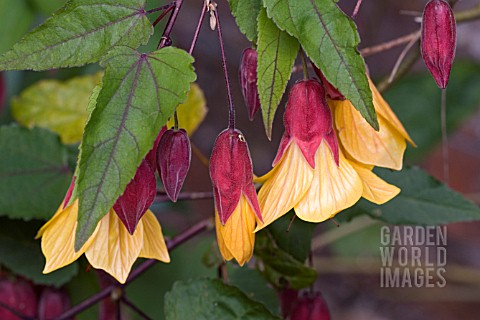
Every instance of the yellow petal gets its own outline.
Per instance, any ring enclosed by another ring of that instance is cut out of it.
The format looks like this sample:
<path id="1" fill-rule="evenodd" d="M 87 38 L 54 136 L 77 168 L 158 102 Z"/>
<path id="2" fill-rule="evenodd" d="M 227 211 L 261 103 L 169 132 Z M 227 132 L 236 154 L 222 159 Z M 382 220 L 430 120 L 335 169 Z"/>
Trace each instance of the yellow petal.
<path id="1" fill-rule="evenodd" d="M 331 150 L 323 140 L 315 156 L 316 166 L 313 179 L 309 190 L 305 196 L 295 207 L 295 211 L 298 217 L 305 221 L 314 222 L 320 222 L 333 217 L 337 213 L 353 205 L 360 199 L 363 189 L 361 179 L 349 162 L 340 151 L 340 157 L 339 166 L 336 165 Z"/>
<path id="2" fill-rule="evenodd" d="M 223 226 L 222 225 L 217 211 L 215 211 L 215 219 L 216 233 L 217 241 L 220 252 L 222 256 L 225 261 L 229 261 L 233 259 L 234 257 L 232 253 L 230 252 L 225 243 L 225 240 L 221 231 L 221 229 L 225 227 Z"/>
<path id="3" fill-rule="evenodd" d="M 260 179 L 266 177 L 263 185 L 259 192 L 258 197 L 260 207 L 263 220 L 263 225 L 260 221 L 255 231 L 262 229 L 292 209 L 304 196 L 310 187 L 312 182 L 314 169 L 312 169 L 304 157 L 298 146 L 293 141 L 285 152 L 281 160 L 272 170 Z"/>
<path id="4" fill-rule="evenodd" d="M 396 130 L 379 114 L 378 119 L 380 128 L 379 132 L 374 130 L 348 100 L 336 101 L 331 102 L 335 105 L 335 123 L 338 130 L 339 139 L 348 154 L 354 159 L 362 163 L 399 170 L 403 167 L 403 155 L 406 148 L 405 138 Z"/>
<path id="5" fill-rule="evenodd" d="M 91 265 L 95 268 L 104 270 L 115 278 L 121 283 L 125 283 L 132 266 L 139 255 L 143 244 L 143 224 L 138 224 L 133 236 L 129 234 L 125 227 L 112 209 L 99 223 L 99 229 L 95 240 L 86 251 L 86 256 Z"/>
<path id="6" fill-rule="evenodd" d="M 363 183 L 363 192 L 362 197 L 372 202 L 377 204 L 381 204 L 385 203 L 393 198 L 400 193 L 400 189 L 397 187 L 388 183 L 373 173 L 370 168 L 352 162 L 351 164 L 357 172 L 361 178 Z"/>
<path id="7" fill-rule="evenodd" d="M 37 237 L 41 236 L 41 248 L 46 260 L 46 264 L 43 273 L 48 273 L 63 267 L 78 259 L 92 243 L 98 231 L 98 225 L 97 227 L 92 235 L 78 252 L 75 252 L 74 247 L 76 229 L 77 225 L 78 205 L 78 200 L 75 200 L 72 204 L 64 209 L 62 205 L 52 219 L 43 226 L 38 233 Z"/>
<path id="8" fill-rule="evenodd" d="M 139 257 L 152 259 L 156 259 L 167 263 L 170 262 L 170 259 L 168 251 L 163 235 L 162 230 L 157 218 L 155 216 L 150 210 L 148 210 L 141 219 L 140 222 L 143 226 L 143 246 L 140 252 Z"/>
<path id="9" fill-rule="evenodd" d="M 255 214 L 244 195 L 242 194 L 238 205 L 223 227 L 218 220 L 216 224 L 223 244 L 219 244 L 220 250 L 225 260 L 230 260 L 232 257 L 236 259 L 239 264 L 243 266 L 245 262 L 249 261 L 253 253 L 255 236 L 254 232 L 256 221 Z M 218 219 L 218 215 L 216 212 L 216 219 Z"/>
<path id="10" fill-rule="evenodd" d="M 372 93 L 373 98 L 373 102 L 376 112 L 381 116 L 401 135 L 413 146 L 417 146 L 406 131 L 402 124 L 397 117 L 393 112 L 388 104 L 383 97 L 379 92 L 371 80 L 369 79 L 370 88 Z"/>

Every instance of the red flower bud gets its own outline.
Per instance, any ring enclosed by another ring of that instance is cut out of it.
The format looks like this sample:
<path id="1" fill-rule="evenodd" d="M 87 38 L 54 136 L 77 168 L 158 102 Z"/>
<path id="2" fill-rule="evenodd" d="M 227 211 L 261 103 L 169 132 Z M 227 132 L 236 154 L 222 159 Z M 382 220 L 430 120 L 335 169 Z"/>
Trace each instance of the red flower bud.
<path id="1" fill-rule="evenodd" d="M 256 193 L 253 183 L 253 172 L 251 159 L 247 144 L 243 135 L 238 129 L 224 129 L 217 138 L 211 156 L 209 170 L 214 189 L 214 194 L 215 204 L 222 226 L 226 223 L 237 206 L 243 193 L 250 203 L 258 218 L 262 221 L 260 210 Z"/>
<path id="2" fill-rule="evenodd" d="M 303 80 L 296 83 L 291 90 L 284 115 L 284 120 L 285 132 L 282 138 L 278 152 L 273 164 L 274 166 L 282 157 L 293 138 L 301 150 L 305 158 L 312 168 L 315 168 L 315 154 L 322 140 L 325 139 L 329 145 L 337 165 L 339 162 L 338 142 L 332 124 L 332 117 L 331 112 L 326 100 L 324 87 L 316 80 Z"/>
<path id="3" fill-rule="evenodd" d="M 170 129 L 165 132 L 162 137 L 157 149 L 157 153 L 156 157 L 158 170 L 161 174 L 162 183 L 169 198 L 174 202 L 176 202 L 179 194 L 184 182 L 190 166 L 191 160 L 191 147 L 189 137 L 184 129 L 176 130 Z"/>
<path id="4" fill-rule="evenodd" d="M 32 318 L 36 316 L 37 312 L 37 299 L 33 288 L 31 284 L 23 279 L 19 279 L 15 281 L 5 278 L 0 279 L 0 302 L 5 305 L 18 312 L 18 314 Z M 5 320 L 21 320 L 22 318 L 13 313 L 6 308 L 0 306 L 0 319 Z"/>
<path id="5" fill-rule="evenodd" d="M 127 186 L 122 196 L 118 198 L 114 206 L 114 210 L 129 232 L 131 234 L 133 234 L 139 221 L 144 214 L 153 202 L 156 194 L 156 181 L 154 172 L 152 168 L 146 160 L 143 160 L 134 177 Z"/>
<path id="6" fill-rule="evenodd" d="M 316 74 L 319 78 L 324 86 L 324 87 L 326 91 L 327 97 L 333 100 L 344 100 L 346 99 L 341 92 L 330 83 L 325 77 L 319 68 L 317 68 L 313 63 L 312 65 L 314 70 Z"/>
<path id="7" fill-rule="evenodd" d="M 166 126 L 163 126 L 156 139 L 152 148 L 147 155 L 145 159 L 146 159 L 152 168 L 155 168 L 156 166 L 156 159 L 157 149 L 161 139 L 164 133 L 167 131 Z"/>
<path id="8" fill-rule="evenodd" d="M 443 89 L 447 86 L 452 65 L 455 54 L 456 44 L 456 25 L 453 12 L 448 2 L 441 0 L 430 0 L 426 5 L 424 10 L 422 22 L 421 49 L 423 59 L 427 67 L 434 78 L 439 88 Z"/>
<path id="9" fill-rule="evenodd" d="M 252 121 L 256 113 L 260 107 L 260 103 L 257 84 L 257 62 L 258 56 L 256 51 L 252 48 L 248 48 L 243 51 L 239 72 L 239 80 L 241 85 L 242 91 L 249 115 L 249 119 Z"/>
<path id="10" fill-rule="evenodd" d="M 320 294 L 317 294 L 313 297 L 304 297 L 299 300 L 295 308 L 292 312 L 290 319 L 293 320 L 330 320 L 330 315 L 327 304 L 323 298 Z"/>
<path id="11" fill-rule="evenodd" d="M 70 300 L 68 295 L 65 290 L 50 288 L 45 288 L 42 292 L 39 300 L 38 313 L 39 320 L 50 320 L 54 319 L 70 308 Z"/>

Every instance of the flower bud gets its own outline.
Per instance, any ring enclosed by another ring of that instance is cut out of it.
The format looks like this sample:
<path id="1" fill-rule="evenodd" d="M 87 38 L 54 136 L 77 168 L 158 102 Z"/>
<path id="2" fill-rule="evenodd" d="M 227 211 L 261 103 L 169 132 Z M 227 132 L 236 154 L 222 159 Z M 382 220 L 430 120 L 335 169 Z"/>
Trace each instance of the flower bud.
<path id="1" fill-rule="evenodd" d="M 330 315 L 327 304 L 323 298 L 320 294 L 316 294 L 315 296 L 311 297 L 304 297 L 299 300 L 295 308 L 292 312 L 290 319 L 293 320 L 330 320 Z"/>
<path id="2" fill-rule="evenodd" d="M 44 288 L 41 294 L 39 301 L 38 312 L 38 316 L 39 320 L 52 320 L 56 318 L 70 308 L 70 300 L 68 295 L 66 291 L 61 289 L 48 288 Z"/>
<path id="3" fill-rule="evenodd" d="M 181 189 L 183 185 L 191 163 L 191 147 L 189 137 L 184 129 L 176 130 L 170 129 L 165 132 L 162 137 L 157 149 L 157 153 L 156 157 L 158 170 L 161 174 L 162 183 L 169 198 L 174 202 L 176 202 Z"/>
<path id="4" fill-rule="evenodd" d="M 256 51 L 252 48 L 248 48 L 243 51 L 239 72 L 239 79 L 241 86 L 246 106 L 249 114 L 249 118 L 252 122 L 256 113 L 260 107 L 260 103 L 257 84 L 257 62 L 258 56 Z"/>
<path id="5" fill-rule="evenodd" d="M 118 198 L 114 206 L 114 210 L 131 235 L 133 234 L 140 219 L 153 202 L 156 194 L 156 181 L 154 172 L 152 168 L 146 160 L 143 160 L 134 177 L 127 186 L 122 196 Z"/>
<path id="6" fill-rule="evenodd" d="M 337 138 L 333 129 L 331 112 L 326 100 L 324 87 L 316 80 L 303 80 L 296 83 L 291 89 L 284 116 L 284 120 L 285 132 L 282 138 L 278 152 L 273 164 L 275 166 L 278 161 L 282 158 L 283 154 L 293 138 L 301 150 L 305 158 L 312 168 L 315 168 L 315 154 L 322 140 L 325 139 L 329 145 L 337 165 L 339 162 L 339 155 Z"/>
<path id="7" fill-rule="evenodd" d="M 145 159 L 146 159 L 152 168 L 155 169 L 156 165 L 156 159 L 157 149 L 161 139 L 163 135 L 166 131 L 166 126 L 163 126 L 157 137 L 152 148 L 147 155 Z"/>
<path id="8" fill-rule="evenodd" d="M 209 170 L 214 189 L 215 206 L 221 222 L 223 226 L 228 220 L 239 203 L 240 198 L 243 193 L 250 203 L 258 218 L 262 221 L 256 193 L 253 183 L 253 175 L 252 162 L 246 141 L 242 133 L 238 130 L 229 128 L 222 131 L 216 140 L 211 156 Z"/>
<path id="9" fill-rule="evenodd" d="M 0 281 L 0 302 L 5 305 L 16 311 L 20 314 L 29 317 L 34 318 L 37 313 L 37 299 L 33 288 L 31 284 L 25 280 L 21 279 L 14 281 L 7 278 L 2 278 Z M 13 313 L 6 308 L 0 306 L 0 319 L 5 320 L 20 320 L 22 318 Z"/>
<path id="10" fill-rule="evenodd" d="M 312 65 L 314 70 L 316 74 L 317 75 L 324 86 L 326 93 L 327 97 L 331 99 L 332 100 L 344 100 L 346 99 L 341 92 L 330 83 L 325 77 L 319 68 L 317 68 L 313 63 Z"/>
<path id="11" fill-rule="evenodd" d="M 443 89 L 447 86 L 452 65 L 455 54 L 456 44 L 456 25 L 453 11 L 447 1 L 441 0 L 430 0 L 426 5 L 424 10 L 422 22 L 421 49 L 423 59 L 427 67 L 434 78 L 439 88 Z"/>

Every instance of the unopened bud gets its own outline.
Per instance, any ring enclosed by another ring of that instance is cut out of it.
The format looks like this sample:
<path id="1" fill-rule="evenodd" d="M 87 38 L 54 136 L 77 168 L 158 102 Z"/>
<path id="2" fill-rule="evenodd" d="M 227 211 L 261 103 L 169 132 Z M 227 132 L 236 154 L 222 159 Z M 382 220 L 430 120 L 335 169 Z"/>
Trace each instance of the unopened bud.
<path id="1" fill-rule="evenodd" d="M 122 196 L 118 198 L 114 206 L 114 210 L 117 215 L 125 226 L 130 234 L 133 234 L 140 219 L 148 209 L 153 202 L 156 194 L 156 181 L 154 172 L 152 168 L 146 160 L 143 160 L 134 177 L 127 186 Z"/>
<path id="2" fill-rule="evenodd" d="M 247 198 L 259 219 L 262 220 L 259 207 L 256 192 L 253 183 L 253 175 L 252 162 L 246 141 L 242 133 L 236 129 L 224 129 L 217 138 L 211 156 L 209 170 L 214 189 L 215 206 L 220 218 L 222 225 L 226 223 L 239 203 L 242 192 Z"/>
<path id="3" fill-rule="evenodd" d="M 39 320 L 51 320 L 55 319 L 63 313 L 70 308 L 70 300 L 68 295 L 65 290 L 59 289 L 49 288 L 45 288 L 42 292 L 39 301 L 38 310 L 38 314 Z"/>
<path id="4" fill-rule="evenodd" d="M 446 88 L 449 78 L 452 64 L 454 59 L 456 46 L 456 25 L 453 11 L 447 1 L 439 0 L 431 0 L 426 5 L 424 10 L 422 22 L 421 49 L 423 59 L 427 67 L 434 78 L 439 88 Z"/>
<path id="5" fill-rule="evenodd" d="M 19 279 L 15 281 L 7 278 L 2 278 L 0 281 L 0 302 L 4 305 L 17 312 L 17 314 L 12 312 L 7 308 L 0 305 L 0 319 L 5 320 L 19 320 L 23 318 L 16 315 L 22 315 L 26 317 L 33 318 L 37 315 L 37 298 L 31 284 L 23 279 Z"/>
<path id="6" fill-rule="evenodd" d="M 293 320 L 330 320 L 330 315 L 327 304 L 323 298 L 320 294 L 316 294 L 315 296 L 311 297 L 304 297 L 299 299 L 298 303 L 293 311 L 292 311 L 290 319 Z"/>
<path id="7" fill-rule="evenodd" d="M 343 94 L 327 80 L 319 68 L 312 64 L 315 72 L 317 76 L 318 76 L 325 88 L 327 97 L 331 99 L 332 100 L 345 100 L 345 98 Z"/>
<path id="8" fill-rule="evenodd" d="M 253 120 L 255 115 L 260 108 L 260 103 L 258 90 L 257 83 L 257 64 L 258 56 L 256 51 L 251 48 L 246 48 L 243 52 L 239 70 L 239 79 L 246 106 L 248 111 L 249 117 L 251 121 Z"/>
<path id="9" fill-rule="evenodd" d="M 157 149 L 157 166 L 158 170 L 161 174 L 162 183 L 169 198 L 174 202 L 176 202 L 181 189 L 183 185 L 191 163 L 191 147 L 189 137 L 184 129 L 176 130 L 170 129 L 164 133 Z"/>

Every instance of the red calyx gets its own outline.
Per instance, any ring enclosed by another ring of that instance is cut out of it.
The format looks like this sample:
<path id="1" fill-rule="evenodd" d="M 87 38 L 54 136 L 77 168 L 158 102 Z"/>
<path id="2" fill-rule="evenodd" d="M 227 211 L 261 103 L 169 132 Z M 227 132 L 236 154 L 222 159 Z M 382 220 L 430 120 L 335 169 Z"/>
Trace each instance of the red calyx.
<path id="1" fill-rule="evenodd" d="M 0 281 L 0 302 L 5 305 L 16 311 L 21 315 L 33 318 L 37 315 L 37 299 L 32 285 L 24 279 L 17 279 L 16 281 L 6 278 L 2 278 Z M 22 319 L 10 311 L 6 308 L 0 306 L 0 319 L 5 320 L 18 320 Z"/>
<path id="2" fill-rule="evenodd" d="M 143 160 L 134 177 L 127 186 L 122 196 L 118 198 L 114 206 L 114 210 L 130 234 L 133 234 L 139 221 L 144 214 L 153 202 L 156 194 L 156 181 L 154 172 L 152 168 L 146 160 Z"/>
<path id="3" fill-rule="evenodd" d="M 333 100 L 344 100 L 346 99 L 344 95 L 335 87 L 327 80 L 321 71 L 317 66 L 312 63 L 312 64 L 314 71 L 324 86 L 326 93 L 327 97 Z"/>
<path id="4" fill-rule="evenodd" d="M 70 308 L 70 300 L 68 295 L 66 291 L 61 289 L 48 288 L 44 288 L 42 292 L 39 300 L 38 313 L 39 320 L 52 320 L 56 318 Z"/>
<path id="5" fill-rule="evenodd" d="M 447 86 L 449 79 L 452 64 L 454 59 L 456 46 L 456 24 L 453 11 L 447 1 L 440 0 L 431 0 L 426 5 L 423 13 L 421 41 L 421 50 L 423 59 L 427 67 L 434 78 L 439 88 L 443 89 Z"/>
<path id="6" fill-rule="evenodd" d="M 160 172 L 163 185 L 168 196 L 173 202 L 176 202 L 181 189 L 183 185 L 191 163 L 191 147 L 189 137 L 184 129 L 176 130 L 170 129 L 165 132 L 162 137 L 158 146 L 156 158 L 158 171 Z"/>
<path id="7" fill-rule="evenodd" d="M 298 303 L 293 311 L 292 311 L 290 319 L 293 320 L 330 320 L 330 314 L 326 303 L 322 296 L 318 293 L 312 297 L 307 296 L 299 299 Z"/>
<path id="8" fill-rule="evenodd" d="M 242 133 L 236 129 L 226 129 L 220 133 L 215 142 L 210 161 L 210 176 L 213 184 L 215 204 L 222 226 L 226 223 L 237 206 L 243 192 L 259 219 L 262 220 L 256 192 L 253 183 L 253 174 L 252 163 L 249 151 L 248 146 Z"/>
<path id="9" fill-rule="evenodd" d="M 315 168 L 315 154 L 322 140 L 325 139 L 331 150 L 335 160 L 338 166 L 339 160 L 338 142 L 332 124 L 332 117 L 331 112 L 326 100 L 324 87 L 316 80 L 303 80 L 296 83 L 291 90 L 284 115 L 284 120 L 285 132 L 282 138 L 278 152 L 273 164 L 274 165 L 282 158 L 283 154 L 293 139 L 300 148 L 305 158 L 312 168 Z"/>
<path id="10" fill-rule="evenodd" d="M 239 79 L 246 106 L 248 110 L 249 116 L 250 121 L 253 121 L 255 115 L 260 108 L 260 103 L 258 90 L 257 83 L 257 65 L 258 55 L 256 51 L 252 48 L 248 48 L 243 51 L 239 71 Z"/>
<path id="11" fill-rule="evenodd" d="M 155 168 L 156 166 L 156 161 L 157 161 L 156 157 L 158 146 L 163 135 L 167 130 L 166 126 L 163 126 L 156 139 L 152 148 L 147 155 L 145 159 L 146 159 L 152 168 Z"/>

